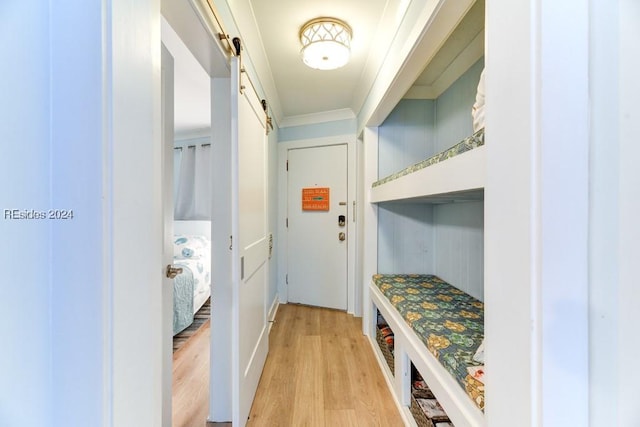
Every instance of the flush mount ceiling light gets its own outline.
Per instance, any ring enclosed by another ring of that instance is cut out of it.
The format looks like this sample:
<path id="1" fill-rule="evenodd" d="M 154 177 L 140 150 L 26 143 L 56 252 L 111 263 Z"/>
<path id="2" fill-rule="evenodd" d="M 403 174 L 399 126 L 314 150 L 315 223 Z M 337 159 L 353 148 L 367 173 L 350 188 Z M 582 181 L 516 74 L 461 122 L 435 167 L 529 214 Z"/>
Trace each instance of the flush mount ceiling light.
<path id="1" fill-rule="evenodd" d="M 299 34 L 302 45 L 301 51 L 303 62 L 308 66 L 315 69 L 326 70 L 336 69 L 343 66 L 348 62 L 350 54 L 350 45 L 352 34 L 351 28 L 344 22 L 335 18 L 323 17 L 325 18 L 317 18 L 307 22 L 302 27 Z"/>

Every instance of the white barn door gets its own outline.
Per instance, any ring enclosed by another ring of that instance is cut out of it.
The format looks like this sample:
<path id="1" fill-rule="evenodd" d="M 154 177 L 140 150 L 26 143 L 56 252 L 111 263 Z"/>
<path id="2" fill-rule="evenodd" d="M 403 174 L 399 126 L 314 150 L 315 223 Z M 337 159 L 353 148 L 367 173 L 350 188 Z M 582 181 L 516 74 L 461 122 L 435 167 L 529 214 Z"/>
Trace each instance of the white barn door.
<path id="1" fill-rule="evenodd" d="M 233 426 L 245 426 L 268 351 L 268 337 L 266 299 L 268 274 L 267 197 L 267 167 L 265 117 L 260 102 L 252 90 L 244 90 L 240 94 L 239 59 L 234 57 L 231 61 L 231 78 L 213 78 L 212 83 L 213 186 L 212 227 L 212 281 L 210 408 L 209 420 L 215 422 L 232 422 Z"/>
<path id="2" fill-rule="evenodd" d="M 239 59 L 232 58 L 231 106 L 232 124 L 231 136 L 232 150 L 232 193 L 237 194 L 236 214 L 232 215 L 233 240 L 232 245 L 234 268 L 233 292 L 235 312 L 233 320 L 233 362 L 234 402 L 233 425 L 244 426 L 247 419 L 268 351 L 268 337 L 266 299 L 268 272 L 268 261 L 269 242 L 267 230 L 267 167 L 265 117 L 260 101 L 247 83 L 247 88 L 240 94 Z"/>

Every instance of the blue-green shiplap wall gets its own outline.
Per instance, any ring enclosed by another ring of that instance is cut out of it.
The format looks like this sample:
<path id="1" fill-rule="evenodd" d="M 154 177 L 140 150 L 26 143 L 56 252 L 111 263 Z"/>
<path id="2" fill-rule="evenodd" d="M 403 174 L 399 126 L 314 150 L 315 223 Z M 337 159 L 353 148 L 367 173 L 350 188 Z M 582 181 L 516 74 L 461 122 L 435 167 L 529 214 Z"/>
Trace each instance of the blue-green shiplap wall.
<path id="1" fill-rule="evenodd" d="M 484 201 L 440 204 L 414 203 L 380 203 L 378 211 L 378 272 L 382 274 L 414 273 L 419 274 L 435 274 L 455 286 L 480 300 L 484 300 Z"/>
<path id="2" fill-rule="evenodd" d="M 385 121 L 379 128 L 379 179 L 387 176 L 423 160 L 454 145 L 473 133 L 471 111 L 475 100 L 478 82 L 484 65 L 484 59 L 480 59 L 443 93 L 435 100 L 419 100 L 409 99 L 401 100 Z"/>
<path id="3" fill-rule="evenodd" d="M 484 203 L 480 201 L 437 205 L 414 203 L 383 203 L 378 206 L 378 272 L 383 273 L 424 273 L 435 274 L 457 287 L 483 301 L 484 229 Z M 481 59 L 475 64 L 436 100 L 402 100 L 379 128 L 379 178 L 387 176 L 448 148 L 472 133 L 472 122 L 471 109 L 475 99 L 479 78 L 485 62 Z"/>
<path id="4" fill-rule="evenodd" d="M 384 177 L 392 174 L 436 153 L 434 141 L 436 135 L 435 126 L 435 102 L 431 100 L 401 100 L 379 129 L 379 177 Z"/>
<path id="5" fill-rule="evenodd" d="M 432 221 L 434 229 L 435 254 L 433 273 L 469 294 L 482 301 L 484 300 L 484 288 L 483 284 L 484 268 L 484 202 L 477 202 L 454 203 L 434 205 L 432 217 L 425 217 L 424 221 L 428 223 Z"/>
<path id="6" fill-rule="evenodd" d="M 357 123 L 355 118 L 351 119 L 327 122 L 305 125 L 279 128 L 278 138 L 279 142 L 293 141 L 310 139 L 342 135 L 347 135 L 352 134 L 355 138 L 357 127 Z"/>
<path id="7" fill-rule="evenodd" d="M 475 100 L 480 75 L 484 67 L 484 60 L 483 58 L 478 61 L 449 88 L 436 99 L 436 152 L 441 152 L 452 146 L 473 133 L 471 110 Z"/>
<path id="8" fill-rule="evenodd" d="M 378 214 L 379 225 L 378 234 L 378 272 L 382 274 L 403 273 L 414 273 L 433 274 L 434 268 L 434 246 L 435 232 L 433 224 L 433 209 L 432 205 L 416 203 L 390 203 L 379 205 Z"/>

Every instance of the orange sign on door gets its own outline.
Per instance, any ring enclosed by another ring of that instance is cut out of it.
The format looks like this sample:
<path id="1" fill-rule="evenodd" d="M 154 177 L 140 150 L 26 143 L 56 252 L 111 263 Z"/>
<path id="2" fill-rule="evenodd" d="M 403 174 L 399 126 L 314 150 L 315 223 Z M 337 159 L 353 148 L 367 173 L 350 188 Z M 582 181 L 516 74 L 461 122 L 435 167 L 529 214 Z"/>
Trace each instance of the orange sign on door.
<path id="1" fill-rule="evenodd" d="M 330 211 L 330 187 L 314 187 L 312 188 L 302 188 L 302 210 L 313 211 Z"/>

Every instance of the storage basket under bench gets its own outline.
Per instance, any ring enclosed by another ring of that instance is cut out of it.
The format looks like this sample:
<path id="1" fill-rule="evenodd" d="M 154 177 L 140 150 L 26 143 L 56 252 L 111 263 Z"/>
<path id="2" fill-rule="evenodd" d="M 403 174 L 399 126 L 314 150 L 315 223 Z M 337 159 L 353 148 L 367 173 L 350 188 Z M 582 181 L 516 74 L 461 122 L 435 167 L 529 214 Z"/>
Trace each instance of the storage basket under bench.
<path id="1" fill-rule="evenodd" d="M 373 276 L 372 282 L 424 344 L 426 348 L 457 382 L 480 410 L 484 410 L 484 368 L 483 363 L 476 361 L 474 357 L 484 338 L 484 304 L 480 301 L 433 275 L 401 274 L 379 274 Z"/>

